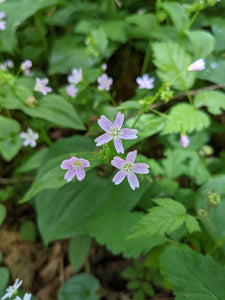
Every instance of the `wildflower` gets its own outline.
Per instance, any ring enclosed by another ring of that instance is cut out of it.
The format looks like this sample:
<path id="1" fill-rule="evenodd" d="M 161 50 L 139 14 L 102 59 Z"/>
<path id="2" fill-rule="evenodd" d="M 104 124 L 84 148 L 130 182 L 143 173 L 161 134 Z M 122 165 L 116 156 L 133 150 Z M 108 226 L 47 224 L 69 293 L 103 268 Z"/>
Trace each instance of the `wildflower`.
<path id="1" fill-rule="evenodd" d="M 145 9 L 141 8 L 137 10 L 137 14 L 142 15 L 145 13 Z"/>
<path id="2" fill-rule="evenodd" d="M 135 190 L 135 188 L 139 188 L 139 182 L 135 173 L 140 174 L 148 174 L 149 172 L 148 167 L 149 169 L 149 165 L 145 163 L 134 163 L 136 158 L 137 152 L 137 150 L 128 153 L 125 161 L 121 158 L 117 156 L 112 159 L 111 163 L 112 165 L 117 168 L 121 170 L 113 177 L 113 181 L 115 185 L 117 185 L 121 183 L 127 175 L 128 182 L 131 188 L 131 189 Z"/>
<path id="3" fill-rule="evenodd" d="M 7 298 L 11 298 L 12 296 L 17 294 L 17 291 L 20 286 L 21 286 L 22 282 L 22 280 L 20 280 L 17 278 L 14 284 L 15 285 L 9 286 L 6 290 L 6 294 L 0 299 L 3 300 Z"/>
<path id="4" fill-rule="evenodd" d="M 23 299 L 20 297 L 18 296 L 13 300 L 30 300 L 32 295 L 31 293 L 26 293 L 23 298 Z"/>
<path id="5" fill-rule="evenodd" d="M 98 88 L 100 90 L 104 90 L 109 91 L 111 84 L 112 86 L 113 80 L 112 78 L 107 76 L 108 75 L 104 73 L 103 75 L 102 73 L 102 75 L 98 77 L 97 82 L 99 83 Z"/>
<path id="6" fill-rule="evenodd" d="M 180 137 L 180 142 L 181 146 L 185 148 L 189 145 L 190 141 L 188 137 L 189 136 L 184 135 L 186 134 L 181 134 Z"/>
<path id="7" fill-rule="evenodd" d="M 4 21 L 0 21 L 0 30 L 5 30 L 6 26 L 6 22 Z"/>
<path id="8" fill-rule="evenodd" d="M 5 65 L 9 68 L 13 68 L 14 67 L 14 63 L 11 59 L 7 59 L 6 61 L 5 59 Z"/>
<path id="9" fill-rule="evenodd" d="M 100 146 L 107 143 L 111 140 L 113 140 L 117 153 L 124 153 L 124 149 L 121 140 L 122 139 L 128 140 L 137 138 L 136 133 L 137 135 L 138 131 L 134 129 L 130 129 L 126 128 L 121 129 L 122 126 L 124 121 L 124 116 L 125 115 L 120 112 L 119 111 L 113 124 L 108 118 L 103 115 L 98 120 L 98 124 L 105 132 L 107 132 L 95 139 L 96 145 L 96 146 Z"/>
<path id="10" fill-rule="evenodd" d="M 0 4 L 1 3 L 5 2 L 5 0 L 0 0 Z"/>
<path id="11" fill-rule="evenodd" d="M 149 78 L 148 74 L 144 74 L 143 77 L 137 77 L 136 81 L 138 84 L 140 89 L 150 89 L 154 88 L 154 79 L 155 81 L 154 77 Z"/>
<path id="12" fill-rule="evenodd" d="M 69 83 L 74 84 L 76 84 L 80 82 L 81 80 L 82 82 L 82 71 L 81 67 L 80 69 L 73 68 L 75 69 L 72 69 L 72 74 L 67 77 Z"/>
<path id="13" fill-rule="evenodd" d="M 0 11 L 0 20 L 4 19 L 6 16 L 6 15 L 4 11 Z"/>
<path id="14" fill-rule="evenodd" d="M 108 70 L 107 69 L 107 65 L 108 64 L 104 63 L 101 65 L 101 69 L 104 71 Z"/>
<path id="15" fill-rule="evenodd" d="M 29 70 L 32 66 L 32 62 L 29 60 L 25 60 L 21 65 L 21 69 L 24 71 L 25 70 Z"/>
<path id="16" fill-rule="evenodd" d="M 65 160 L 62 162 L 60 167 L 63 169 L 68 169 L 68 170 L 65 175 L 64 178 L 68 182 L 72 181 L 72 179 L 76 176 L 78 180 L 78 181 L 82 181 L 85 177 L 85 174 L 84 167 L 90 167 L 90 165 L 89 161 L 82 158 L 80 158 L 80 159 L 74 156 L 73 156 L 69 159 Z"/>
<path id="17" fill-rule="evenodd" d="M 28 128 L 27 132 L 24 132 L 20 133 L 20 136 L 23 140 L 24 138 L 23 145 L 26 146 L 30 145 L 31 147 L 35 147 L 36 145 L 36 141 L 39 137 L 38 133 L 32 132 L 34 131 L 30 128 Z"/>
<path id="18" fill-rule="evenodd" d="M 43 79 L 36 78 L 36 83 L 34 89 L 36 91 L 40 92 L 44 95 L 48 95 L 46 94 L 52 91 L 52 88 L 45 86 L 48 84 L 49 80 L 47 78 Z"/>
<path id="19" fill-rule="evenodd" d="M 200 71 L 205 69 L 205 63 L 204 59 L 200 58 L 202 59 L 199 59 L 192 63 L 187 69 L 189 71 Z"/>
<path id="20" fill-rule="evenodd" d="M 78 91 L 77 87 L 76 89 L 75 86 L 71 84 L 72 85 L 68 85 L 66 88 L 66 91 L 67 95 L 73 98 L 75 97 Z"/>

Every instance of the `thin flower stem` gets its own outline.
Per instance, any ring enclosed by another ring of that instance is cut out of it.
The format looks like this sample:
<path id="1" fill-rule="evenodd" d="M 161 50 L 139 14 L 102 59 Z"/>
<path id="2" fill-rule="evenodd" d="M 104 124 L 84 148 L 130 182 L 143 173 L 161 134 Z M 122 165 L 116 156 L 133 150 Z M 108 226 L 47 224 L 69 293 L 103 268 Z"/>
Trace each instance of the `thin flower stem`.
<path id="1" fill-rule="evenodd" d="M 141 117 L 144 113 L 144 111 L 142 111 L 137 117 L 136 119 L 131 127 L 133 129 L 138 122 Z"/>
<path id="2" fill-rule="evenodd" d="M 141 74 L 142 75 L 146 73 L 147 72 L 148 64 L 149 66 L 150 57 L 151 41 L 149 41 L 147 46 L 145 55 L 142 67 Z"/>
<path id="3" fill-rule="evenodd" d="M 163 117 L 167 119 L 168 119 L 170 118 L 166 115 L 154 109 L 150 109 L 148 110 Z"/>
<path id="4" fill-rule="evenodd" d="M 206 220 L 206 223 L 212 235 L 213 239 L 216 245 L 217 244 L 218 244 L 219 241 L 216 236 L 213 228 L 209 219 L 208 217 Z"/>
<path id="5" fill-rule="evenodd" d="M 35 180 L 35 177 L 33 176 L 25 176 L 27 177 L 13 178 L 4 178 L 0 177 L 0 184 L 6 185 L 11 184 L 17 183 L 20 182 L 31 182 Z"/>

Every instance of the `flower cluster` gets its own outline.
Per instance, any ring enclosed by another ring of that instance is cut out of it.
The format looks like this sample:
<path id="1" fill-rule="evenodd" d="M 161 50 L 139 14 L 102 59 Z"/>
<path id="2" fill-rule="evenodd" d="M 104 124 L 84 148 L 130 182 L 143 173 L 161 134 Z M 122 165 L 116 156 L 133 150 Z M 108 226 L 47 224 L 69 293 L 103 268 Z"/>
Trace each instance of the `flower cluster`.
<path id="1" fill-rule="evenodd" d="M 76 97 L 76 95 L 78 91 L 77 87 L 76 89 L 76 84 L 77 84 L 82 81 L 83 77 L 82 73 L 82 69 L 81 68 L 79 69 L 74 68 L 71 73 L 72 74 L 68 75 L 67 79 L 70 84 L 66 87 L 66 91 L 67 95 L 71 97 L 72 98 Z"/>
<path id="2" fill-rule="evenodd" d="M 106 144 L 110 141 L 113 140 L 116 151 L 120 153 L 124 154 L 124 150 L 121 139 L 129 140 L 137 138 L 138 131 L 136 129 L 122 128 L 124 120 L 124 115 L 120 111 L 116 116 L 114 123 L 109 120 L 106 116 L 102 115 L 98 121 L 99 126 L 106 132 L 95 139 L 96 146 L 100 146 Z M 115 156 L 111 162 L 111 165 L 121 170 L 113 177 L 113 182 L 117 185 L 121 183 L 127 175 L 128 182 L 130 186 L 133 190 L 139 187 L 139 182 L 135 173 L 140 174 L 147 174 L 149 166 L 145 163 L 135 163 L 137 152 L 136 150 L 128 153 L 125 160 L 119 157 L 120 156 Z M 73 156 L 69 159 L 65 160 L 61 163 L 61 168 L 68 170 L 63 178 L 69 182 L 76 176 L 79 182 L 85 178 L 85 174 L 84 167 L 90 167 L 90 163 L 84 159 Z"/>
<path id="3" fill-rule="evenodd" d="M 4 62 L 0 63 L 0 69 L 3 71 L 8 71 L 8 69 L 10 69 L 14 67 L 14 64 L 12 60 L 10 59 L 5 60 Z"/>
<path id="4" fill-rule="evenodd" d="M 1 11 L 0 14 L 0 30 L 5 30 L 6 26 L 6 23 L 4 19 L 5 19 L 6 15 L 4 11 Z"/>

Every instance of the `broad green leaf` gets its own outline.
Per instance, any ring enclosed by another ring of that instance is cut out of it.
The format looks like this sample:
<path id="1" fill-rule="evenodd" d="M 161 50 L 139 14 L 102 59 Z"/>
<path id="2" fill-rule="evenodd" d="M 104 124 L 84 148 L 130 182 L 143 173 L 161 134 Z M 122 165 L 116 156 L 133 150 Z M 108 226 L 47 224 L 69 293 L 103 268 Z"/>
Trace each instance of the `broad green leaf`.
<path id="1" fill-rule="evenodd" d="M 143 214 L 136 212 L 132 212 L 122 211 L 114 212 L 110 211 L 96 216 L 88 222 L 87 226 L 89 234 L 97 240 L 99 244 L 104 245 L 114 254 L 122 253 L 124 257 L 129 258 L 137 258 L 140 254 L 144 254 L 148 252 L 151 248 L 164 242 L 164 238 L 159 238 L 153 237 L 150 239 L 146 239 L 146 237 L 127 238 L 130 232 L 130 229 L 139 221 Z"/>
<path id="2" fill-rule="evenodd" d="M 197 231 L 201 231 L 200 230 L 199 224 L 195 217 L 188 215 L 187 215 L 185 219 L 185 226 L 187 227 L 188 231 L 190 234 Z"/>
<path id="3" fill-rule="evenodd" d="M 184 7 L 185 6 L 176 2 L 166 2 L 162 4 L 162 8 L 163 8 L 166 10 L 170 17 L 178 32 L 179 32 L 185 29 L 185 28 L 188 24 L 188 17 Z"/>
<path id="4" fill-rule="evenodd" d="M 138 138 L 137 139 L 130 141 L 126 141 L 126 143 L 125 147 L 127 148 L 135 144 L 136 144 L 142 140 L 159 132 L 163 129 L 165 120 L 164 118 L 150 114 L 143 114 L 139 119 L 139 115 L 135 117 L 131 118 L 127 120 L 124 127 L 133 128 L 138 130 L 140 132 L 137 134 Z"/>
<path id="5" fill-rule="evenodd" d="M 82 157 L 87 159 L 93 153 L 94 149 L 94 145 L 93 141 L 87 138 L 80 136 L 74 136 L 69 138 L 65 138 L 53 144 L 48 150 L 43 159 L 39 169 L 38 168 L 37 176 L 34 181 L 30 188 L 23 197 L 20 201 L 22 203 L 28 201 L 38 193 L 44 190 L 48 189 L 52 189 L 61 187 L 67 184 L 66 180 L 64 179 L 64 175 L 66 171 L 61 169 L 60 165 L 63 160 L 68 159 L 72 155 L 76 155 L 80 157 L 81 154 Z M 92 169 L 95 165 L 97 160 L 90 164 Z M 82 152 L 86 152 L 86 154 L 82 155 Z"/>
<path id="6" fill-rule="evenodd" d="M 120 186 L 116 186 L 108 179 L 100 177 L 94 172 L 88 172 L 85 179 L 81 182 L 78 181 L 69 183 L 65 182 L 66 186 L 59 188 L 50 190 L 39 193 L 35 199 L 39 229 L 45 243 L 47 243 L 56 239 L 65 238 L 86 233 L 86 225 L 89 219 L 102 211 L 109 210 L 113 211 L 130 210 L 135 206 L 143 195 L 146 189 L 143 185 L 138 190 L 132 191 L 127 182 L 123 182 Z"/>
<path id="7" fill-rule="evenodd" d="M 141 110 L 142 108 L 142 107 L 138 102 L 134 101 L 130 100 L 132 101 L 127 100 L 129 101 L 122 102 L 119 106 L 117 106 L 118 111 L 130 109 Z"/>
<path id="8" fill-rule="evenodd" d="M 36 152 L 25 161 L 16 171 L 16 172 L 21 173 L 26 173 L 30 171 L 38 169 L 40 165 L 42 160 L 46 154 L 48 150 L 47 148 L 43 149 L 42 149 Z"/>
<path id="9" fill-rule="evenodd" d="M 104 53 L 108 45 L 107 35 L 103 29 L 102 27 L 91 32 L 91 37 L 93 38 L 94 44 L 94 45 L 96 49 L 99 53 L 101 56 Z"/>
<path id="10" fill-rule="evenodd" d="M 186 90 L 190 89 L 193 85 L 195 81 L 195 72 L 191 72 L 187 71 L 188 67 L 192 62 L 190 55 L 179 45 L 175 43 L 154 43 L 152 47 L 153 47 L 154 60 L 153 61 L 157 68 L 157 73 L 160 78 L 163 82 L 168 82 L 170 85 L 179 90 Z"/>
<path id="11" fill-rule="evenodd" d="M 169 198 L 158 198 L 153 200 L 158 206 L 151 208 L 147 214 L 141 218 L 139 222 L 134 226 L 132 236 L 164 236 L 165 234 L 169 234 L 180 228 L 185 222 L 190 233 L 194 231 L 200 231 L 200 228 L 197 223 L 190 219 L 190 215 L 187 220 L 186 208 L 180 203 Z"/>
<path id="12" fill-rule="evenodd" d="M 37 232 L 36 227 L 33 221 L 29 220 L 26 221 L 20 226 L 19 231 L 20 233 L 23 238 L 24 239 L 28 241 L 34 242 L 36 240 Z"/>
<path id="13" fill-rule="evenodd" d="M 154 32 L 157 28 L 158 27 L 156 18 L 154 14 L 152 14 L 148 13 L 150 14 L 139 15 L 137 14 L 128 16 L 126 19 L 127 22 L 130 23 L 130 27 L 128 32 L 128 36 L 132 38 L 139 38 L 137 39 L 144 38 L 149 38 L 153 36 L 154 34 Z"/>
<path id="14" fill-rule="evenodd" d="M 225 94 L 221 92 L 217 91 L 208 91 L 206 92 L 201 92 L 196 95 L 194 100 L 194 104 L 196 108 L 206 106 L 208 111 L 213 114 L 216 115 L 222 114 L 223 111 L 221 110 L 225 110 Z"/>
<path id="15" fill-rule="evenodd" d="M 209 32 L 201 30 L 197 30 L 195 31 L 190 31 L 186 32 L 186 34 L 188 37 L 192 45 L 193 51 L 193 52 L 195 59 L 204 58 L 206 57 L 213 51 L 215 43 L 215 39 L 213 37 Z M 207 46 L 207 47 L 205 46 L 206 44 Z"/>
<path id="16" fill-rule="evenodd" d="M 26 19 L 30 17 L 34 14 L 40 9 L 53 5 L 56 5 L 61 1 L 57 0 L 48 0 L 44 1 L 36 0 L 12 0 L 1 3 L 1 11 L 5 12 L 7 17 L 6 20 L 6 29 L 3 31 L 1 31 L 1 47 L 0 45 L 1 50 L 12 53 L 15 48 L 17 44 L 16 31 L 19 25 L 17 24 L 23 23 Z"/>
<path id="17" fill-rule="evenodd" d="M 196 251 L 191 250 L 187 245 L 177 246 L 172 245 L 166 248 L 166 249 L 160 257 L 161 272 L 166 275 L 169 282 L 173 284 L 173 292 L 176 296 L 176 300 L 183 300 L 187 299 L 194 300 L 219 300 L 225 298 L 225 268 L 208 255 L 204 256 Z"/>
<path id="18" fill-rule="evenodd" d="M 99 299 L 96 293 L 99 288 L 99 284 L 98 280 L 94 277 L 88 274 L 79 274 L 77 275 L 72 277 L 65 282 L 60 288 L 57 294 L 57 300 L 97 300 Z"/>
<path id="19" fill-rule="evenodd" d="M 70 243 L 69 250 L 69 256 L 70 262 L 72 266 L 74 272 L 77 272 L 86 258 L 90 249 L 91 245 L 91 239 L 89 235 L 80 235 L 82 236 L 77 236 L 72 239 Z"/>
<path id="20" fill-rule="evenodd" d="M 174 106 L 172 108 L 169 113 L 168 117 L 169 117 L 163 130 L 164 135 L 165 134 L 172 133 L 179 133 L 184 132 L 189 133 L 195 131 L 201 131 L 202 129 L 207 128 L 210 124 L 210 119 L 206 113 L 202 111 L 197 109 L 193 106 L 189 104 L 185 103 L 181 103 Z"/>
<path id="21" fill-rule="evenodd" d="M 19 136 L 20 126 L 18 122 L 12 119 L 6 117 L 0 116 L 0 152 L 3 157 L 6 161 L 10 161 L 18 152 L 22 146 L 22 140 Z"/>
<path id="22" fill-rule="evenodd" d="M 10 274 L 7 268 L 3 267 L 0 267 L 0 289 L 1 289 L 5 288 L 9 280 L 9 276 Z"/>
<path id="23" fill-rule="evenodd" d="M 0 204 L 0 227 L 4 221 L 6 217 L 7 212 L 6 207 L 2 204 Z"/>
<path id="24" fill-rule="evenodd" d="M 82 68 L 93 65 L 94 61 L 90 59 L 86 53 L 86 48 L 81 46 L 77 45 L 77 41 L 75 37 L 69 36 L 65 36 L 60 39 L 56 39 L 52 47 L 52 50 L 50 54 L 49 63 L 49 71 L 50 75 L 55 74 L 60 74 L 69 73 L 72 69 L 73 68 Z"/>
<path id="25" fill-rule="evenodd" d="M 127 23 L 123 20 L 117 19 L 115 20 L 108 20 L 105 22 L 104 22 L 102 27 L 104 30 L 106 34 L 108 39 L 115 41 L 121 42 L 122 43 L 126 42 L 127 38 Z"/>
<path id="26" fill-rule="evenodd" d="M 206 60 L 206 68 L 202 71 L 197 73 L 198 78 L 208 81 L 218 84 L 224 84 L 225 80 L 225 71 L 224 73 L 225 65 L 225 61 L 221 59 L 218 59 L 210 58 Z"/>
<path id="27" fill-rule="evenodd" d="M 225 50 L 225 46 L 224 42 L 225 38 L 225 22 L 224 18 L 212 18 L 211 21 L 211 26 L 213 34 L 215 38 L 215 51 L 221 51 Z"/>

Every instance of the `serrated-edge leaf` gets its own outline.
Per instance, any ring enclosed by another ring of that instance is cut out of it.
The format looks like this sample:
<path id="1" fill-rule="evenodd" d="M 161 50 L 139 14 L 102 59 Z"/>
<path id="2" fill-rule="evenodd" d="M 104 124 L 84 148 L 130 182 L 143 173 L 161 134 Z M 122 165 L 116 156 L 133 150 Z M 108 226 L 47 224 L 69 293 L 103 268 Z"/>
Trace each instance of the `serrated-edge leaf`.
<path id="1" fill-rule="evenodd" d="M 196 95 L 194 99 L 194 104 L 196 108 L 206 106 L 208 111 L 213 114 L 216 115 L 222 114 L 223 111 L 221 110 L 225 110 L 225 94 L 221 92 L 217 91 L 204 91 L 206 92 L 201 92 Z"/>
<path id="2" fill-rule="evenodd" d="M 201 231 L 199 224 L 195 217 L 188 215 L 187 215 L 185 219 L 185 224 L 188 230 L 188 231 L 190 234 L 197 231 Z"/>

